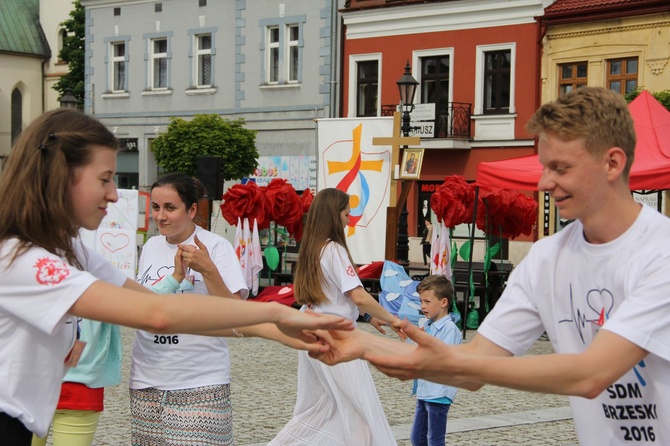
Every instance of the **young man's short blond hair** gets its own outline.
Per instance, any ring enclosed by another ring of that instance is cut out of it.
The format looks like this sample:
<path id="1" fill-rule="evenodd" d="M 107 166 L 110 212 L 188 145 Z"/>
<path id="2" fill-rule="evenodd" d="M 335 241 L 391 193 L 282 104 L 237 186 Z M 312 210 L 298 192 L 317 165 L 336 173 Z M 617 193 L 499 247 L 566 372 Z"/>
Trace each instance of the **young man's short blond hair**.
<path id="1" fill-rule="evenodd" d="M 632 118 L 625 100 L 621 94 L 601 87 L 582 87 L 565 94 L 554 101 L 542 105 L 535 113 L 526 126 L 528 131 L 534 134 L 550 133 L 566 141 L 582 139 L 586 148 L 592 156 L 599 156 L 612 147 L 618 147 L 623 150 L 627 158 L 623 173 L 625 180 L 629 177 L 630 169 L 634 159 L 634 151 L 636 143 L 636 136 Z"/>
<path id="2" fill-rule="evenodd" d="M 435 295 L 439 299 L 448 299 L 448 305 L 451 305 L 454 297 L 454 289 L 453 285 L 449 279 L 442 275 L 430 275 L 426 277 L 417 285 L 416 292 L 420 294 L 425 291 L 433 290 Z"/>

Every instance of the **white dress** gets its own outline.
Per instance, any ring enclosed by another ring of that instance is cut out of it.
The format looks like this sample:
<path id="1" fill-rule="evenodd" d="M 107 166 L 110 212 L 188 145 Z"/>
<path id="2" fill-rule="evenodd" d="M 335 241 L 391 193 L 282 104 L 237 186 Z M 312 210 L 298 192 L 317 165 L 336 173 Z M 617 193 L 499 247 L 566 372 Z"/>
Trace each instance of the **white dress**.
<path id="1" fill-rule="evenodd" d="M 331 367 L 309 357 L 305 351 L 299 351 L 297 400 L 293 418 L 268 445 L 274 446 L 303 445 L 326 446 L 376 445 L 381 446 L 397 445 L 383 410 L 367 362 L 356 360 Z M 335 314 L 354 320 L 358 318 L 358 308 L 342 293 L 362 285 L 342 246 L 332 242 L 324 247 L 321 257 L 321 266 L 326 283 L 324 291 L 330 302 L 312 308 L 315 312 Z"/>

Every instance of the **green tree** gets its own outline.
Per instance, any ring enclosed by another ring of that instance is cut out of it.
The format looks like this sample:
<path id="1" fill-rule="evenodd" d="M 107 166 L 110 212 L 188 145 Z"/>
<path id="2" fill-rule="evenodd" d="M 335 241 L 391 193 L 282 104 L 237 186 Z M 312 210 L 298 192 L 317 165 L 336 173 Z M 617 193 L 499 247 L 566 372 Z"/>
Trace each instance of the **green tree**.
<path id="1" fill-rule="evenodd" d="M 158 165 L 167 172 L 180 172 L 196 176 L 197 158 L 201 156 L 217 156 L 224 159 L 224 180 L 235 180 L 252 174 L 258 165 L 257 160 L 259 155 L 255 145 L 256 130 L 245 129 L 245 119 L 229 120 L 215 114 L 199 114 L 189 121 L 179 118 L 172 118 L 167 130 L 154 140 L 151 146 L 151 150 Z"/>
<path id="2" fill-rule="evenodd" d="M 66 32 L 63 42 L 63 47 L 59 54 L 59 58 L 69 64 L 69 72 L 61 77 L 60 80 L 52 87 L 62 95 L 69 89 L 78 100 L 80 107 L 83 106 L 85 90 L 84 86 L 85 78 L 85 8 L 81 5 L 79 0 L 73 2 L 74 8 L 70 13 L 70 18 L 60 24 Z"/>

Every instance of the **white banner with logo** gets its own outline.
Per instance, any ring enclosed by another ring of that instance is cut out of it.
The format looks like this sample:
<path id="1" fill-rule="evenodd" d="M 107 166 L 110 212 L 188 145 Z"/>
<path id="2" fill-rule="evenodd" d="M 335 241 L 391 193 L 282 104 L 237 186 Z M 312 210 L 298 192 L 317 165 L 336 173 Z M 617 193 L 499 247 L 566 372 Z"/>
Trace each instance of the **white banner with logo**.
<path id="1" fill-rule="evenodd" d="M 346 228 L 347 243 L 355 263 L 364 264 L 384 260 L 386 232 L 386 212 L 390 202 L 390 188 L 393 169 L 391 161 L 391 145 L 373 145 L 373 137 L 392 137 L 393 117 L 380 117 L 378 118 L 354 118 L 320 119 L 318 123 L 318 157 L 317 190 L 332 187 L 340 189 L 351 196 L 350 226 Z"/>

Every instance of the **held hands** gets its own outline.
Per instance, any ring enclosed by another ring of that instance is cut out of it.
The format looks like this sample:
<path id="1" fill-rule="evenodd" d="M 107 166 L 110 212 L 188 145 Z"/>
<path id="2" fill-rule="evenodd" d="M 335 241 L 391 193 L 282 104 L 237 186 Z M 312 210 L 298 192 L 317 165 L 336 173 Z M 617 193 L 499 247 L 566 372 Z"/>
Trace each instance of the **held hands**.
<path id="1" fill-rule="evenodd" d="M 396 333 L 400 338 L 403 341 L 407 339 L 407 335 L 404 333 L 403 328 L 403 321 L 402 321 L 396 316 L 395 316 L 390 326 L 392 330 L 396 332 Z"/>
<path id="2" fill-rule="evenodd" d="M 402 331 L 401 325 L 402 321 L 396 316 L 390 324 L 380 319 L 373 316 L 369 321 L 370 324 L 382 334 L 387 334 L 383 326 L 390 326 L 393 331 L 403 340 L 407 340 L 407 336 Z"/>
<path id="3" fill-rule="evenodd" d="M 412 345 L 405 343 L 398 345 L 397 349 L 381 348 L 369 348 L 363 357 L 386 375 L 404 380 L 416 378 L 430 379 L 432 377 L 441 377 L 448 376 L 453 371 L 449 368 L 457 363 L 453 349 L 436 338 L 429 335 L 406 320 L 400 322 L 400 329 L 418 345 Z"/>
<path id="4" fill-rule="evenodd" d="M 327 331 L 319 330 L 313 333 L 320 339 L 322 344 L 327 344 L 329 348 L 309 352 L 309 356 L 322 362 L 328 365 L 332 365 L 357 359 L 363 358 L 364 352 L 364 343 L 361 337 L 368 334 L 360 330 L 346 331 Z"/>
<path id="5" fill-rule="evenodd" d="M 312 331 L 321 329 L 324 330 L 341 330 L 350 331 L 354 329 L 353 322 L 345 318 L 337 316 L 324 314 L 320 314 L 309 311 L 304 312 L 279 304 L 277 305 L 282 309 L 276 324 L 277 328 L 283 333 L 288 336 L 299 339 L 308 343 L 323 342 L 326 336 L 319 337 Z"/>

